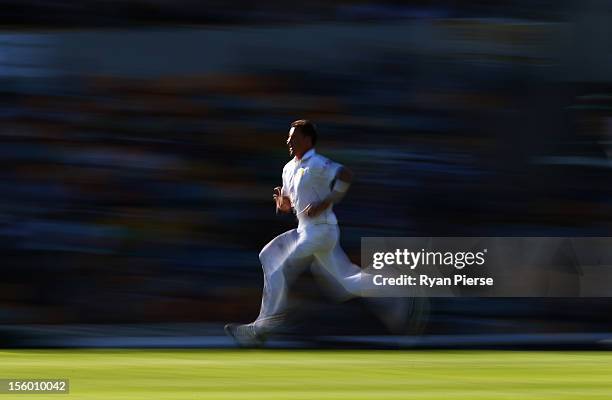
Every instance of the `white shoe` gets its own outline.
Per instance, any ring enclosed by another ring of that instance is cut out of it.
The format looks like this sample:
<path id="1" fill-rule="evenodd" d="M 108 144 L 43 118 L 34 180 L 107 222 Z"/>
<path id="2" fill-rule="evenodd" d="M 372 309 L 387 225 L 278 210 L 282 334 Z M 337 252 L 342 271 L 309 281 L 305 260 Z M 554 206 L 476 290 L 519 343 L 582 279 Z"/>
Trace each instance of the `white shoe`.
<path id="1" fill-rule="evenodd" d="M 227 335 L 233 338 L 240 347 L 261 347 L 265 342 L 265 338 L 261 335 L 256 332 L 254 326 L 251 324 L 238 324 L 233 323 L 225 325 L 224 329 Z"/>

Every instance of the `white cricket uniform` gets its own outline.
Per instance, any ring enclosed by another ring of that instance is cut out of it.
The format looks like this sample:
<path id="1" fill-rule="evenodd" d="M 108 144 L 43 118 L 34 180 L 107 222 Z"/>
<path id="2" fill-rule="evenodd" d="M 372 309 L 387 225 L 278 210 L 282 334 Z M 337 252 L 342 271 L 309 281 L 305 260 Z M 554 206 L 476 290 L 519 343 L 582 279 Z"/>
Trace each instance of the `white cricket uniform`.
<path id="1" fill-rule="evenodd" d="M 294 158 L 285 165 L 282 176 L 283 184 L 282 194 L 289 197 L 298 219 L 298 228 L 284 233 L 275 238 L 264 247 L 259 256 L 264 274 L 264 286 L 260 314 L 254 323 L 255 329 L 271 330 L 281 322 L 287 307 L 287 295 L 288 287 L 295 278 L 309 266 L 314 266 L 313 271 L 320 277 L 333 284 L 345 297 L 360 296 L 361 268 L 352 264 L 339 245 L 339 231 L 336 217 L 331 206 L 313 219 L 305 214 L 305 209 L 309 204 L 323 200 L 331 193 L 331 185 L 341 165 L 321 156 L 311 149 L 299 160 Z"/>

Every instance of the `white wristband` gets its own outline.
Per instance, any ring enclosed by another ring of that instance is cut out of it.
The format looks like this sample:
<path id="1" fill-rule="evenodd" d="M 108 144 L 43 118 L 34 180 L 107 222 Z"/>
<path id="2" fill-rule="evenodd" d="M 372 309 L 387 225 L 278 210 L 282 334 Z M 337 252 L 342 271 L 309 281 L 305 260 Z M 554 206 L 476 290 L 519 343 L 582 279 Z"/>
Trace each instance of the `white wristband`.
<path id="1" fill-rule="evenodd" d="M 349 187 L 350 187 L 350 183 L 343 181 L 339 179 L 336 179 L 333 185 L 332 190 L 328 198 L 334 205 L 340 202 L 346 193 Z"/>

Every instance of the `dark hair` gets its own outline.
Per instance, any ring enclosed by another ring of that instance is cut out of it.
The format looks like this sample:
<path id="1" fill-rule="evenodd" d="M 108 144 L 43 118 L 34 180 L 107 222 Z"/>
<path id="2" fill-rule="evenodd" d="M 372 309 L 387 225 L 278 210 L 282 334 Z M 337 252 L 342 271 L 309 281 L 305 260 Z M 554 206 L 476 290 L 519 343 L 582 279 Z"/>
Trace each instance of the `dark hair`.
<path id="1" fill-rule="evenodd" d="M 303 135 L 311 138 L 312 145 L 315 146 L 317 139 L 317 132 L 315 124 L 309 120 L 304 119 L 300 119 L 295 121 L 291 123 L 291 127 L 294 127 L 300 131 Z"/>

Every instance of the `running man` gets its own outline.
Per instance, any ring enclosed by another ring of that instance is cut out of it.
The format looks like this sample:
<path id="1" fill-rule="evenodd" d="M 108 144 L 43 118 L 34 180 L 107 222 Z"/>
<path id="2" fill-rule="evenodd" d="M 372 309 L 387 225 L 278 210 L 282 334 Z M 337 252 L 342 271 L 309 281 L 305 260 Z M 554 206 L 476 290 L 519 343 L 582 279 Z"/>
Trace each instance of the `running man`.
<path id="1" fill-rule="evenodd" d="M 263 248 L 259 255 L 264 274 L 264 285 L 260 313 L 257 319 L 249 324 L 228 324 L 225 328 L 226 333 L 243 346 L 256 346 L 264 343 L 266 335 L 282 324 L 287 310 L 288 303 L 287 294 L 290 284 L 307 268 L 315 263 L 320 267 L 319 272 L 322 276 L 333 283 L 345 299 L 361 295 L 361 268 L 351 263 L 339 244 L 339 230 L 336 217 L 333 211 L 333 205 L 341 201 L 349 188 L 353 178 L 352 171 L 332 161 L 316 152 L 317 132 L 314 124 L 307 120 L 297 120 L 291 124 L 287 141 L 290 155 L 294 157 L 283 167 L 282 178 L 283 186 L 274 188 L 273 198 L 276 204 L 277 212 L 288 213 L 294 211 L 298 221 L 298 227 L 276 237 Z"/>

